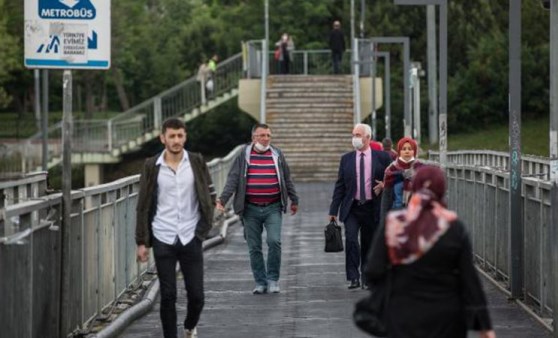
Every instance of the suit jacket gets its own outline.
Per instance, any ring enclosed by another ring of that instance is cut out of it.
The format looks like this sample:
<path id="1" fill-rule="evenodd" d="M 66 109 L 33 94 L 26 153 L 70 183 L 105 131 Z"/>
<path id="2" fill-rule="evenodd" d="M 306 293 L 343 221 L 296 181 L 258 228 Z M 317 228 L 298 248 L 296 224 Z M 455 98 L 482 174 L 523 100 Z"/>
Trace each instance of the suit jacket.
<path id="1" fill-rule="evenodd" d="M 338 173 L 338 178 L 336 182 L 330 207 L 329 215 L 335 215 L 339 214 L 340 221 L 345 222 L 348 217 L 354 198 L 356 191 L 356 150 L 342 155 Z M 382 151 L 371 150 L 373 184 L 372 187 L 376 185 L 374 180 L 383 181 L 385 169 L 391 162 L 391 158 L 386 152 Z M 372 192 L 374 209 L 375 211 L 373 215 L 375 224 L 379 221 L 379 210 L 381 203 L 381 194 L 377 196 Z"/>

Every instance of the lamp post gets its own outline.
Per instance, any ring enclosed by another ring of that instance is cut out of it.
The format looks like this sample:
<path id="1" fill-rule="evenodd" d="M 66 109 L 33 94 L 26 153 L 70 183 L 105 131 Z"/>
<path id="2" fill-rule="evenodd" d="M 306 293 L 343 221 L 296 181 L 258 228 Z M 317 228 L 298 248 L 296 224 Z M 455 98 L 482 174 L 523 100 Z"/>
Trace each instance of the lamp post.
<path id="1" fill-rule="evenodd" d="M 384 65 L 384 104 L 385 108 L 384 110 L 385 114 L 384 119 L 385 117 L 385 137 L 391 138 L 391 108 L 390 75 L 390 52 L 376 52 L 375 54 L 379 57 L 383 57 L 385 62 Z"/>
<path id="2" fill-rule="evenodd" d="M 436 41 L 436 14 L 434 5 L 427 5 L 427 62 L 428 76 L 429 112 L 428 127 L 429 143 L 434 144 L 438 142 L 438 104 L 437 99 L 438 95 L 437 88 L 437 64 Z"/>
<path id="3" fill-rule="evenodd" d="M 260 123 L 266 123 L 266 89 L 267 77 L 269 69 L 269 46 L 268 48 L 269 40 L 269 0 L 265 0 L 264 5 L 264 22 L 265 36 L 262 42 L 262 65 L 261 74 L 260 97 Z"/>
<path id="4" fill-rule="evenodd" d="M 551 240 L 558 238 L 558 139 L 558 93 L 556 92 L 558 89 L 558 0 L 547 0 L 542 3 L 545 8 L 550 9 L 550 128 L 549 132 L 550 166 L 551 194 Z M 554 304 L 558 303 L 558 246 L 552 245 L 551 255 L 552 261 L 553 297 Z M 553 313 L 553 336 L 558 338 L 558 311 L 554 309 Z"/>
<path id="5" fill-rule="evenodd" d="M 445 168 L 447 164 L 447 0 L 394 0 L 395 5 L 438 5 L 440 10 L 439 21 L 440 19 L 439 28 L 439 84 L 440 88 L 439 99 L 439 140 L 440 162 L 441 167 Z"/>
<path id="6" fill-rule="evenodd" d="M 420 77 L 422 77 L 424 73 L 421 66 L 421 62 L 411 62 L 410 84 L 412 95 L 413 109 L 413 138 L 421 145 L 421 123 L 420 100 Z"/>

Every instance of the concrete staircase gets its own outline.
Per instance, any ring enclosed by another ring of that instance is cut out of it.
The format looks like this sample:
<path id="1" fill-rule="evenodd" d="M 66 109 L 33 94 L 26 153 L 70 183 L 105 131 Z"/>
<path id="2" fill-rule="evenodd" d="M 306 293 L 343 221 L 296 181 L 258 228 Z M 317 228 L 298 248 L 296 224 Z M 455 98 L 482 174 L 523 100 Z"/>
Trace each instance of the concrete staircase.
<path id="1" fill-rule="evenodd" d="M 336 179 L 341 155 L 346 152 L 351 150 L 351 134 L 353 126 L 353 102 L 352 81 L 350 76 L 269 76 L 266 100 L 267 123 L 273 128 L 273 143 L 282 149 L 290 166 L 293 178 L 296 182 L 309 181 L 332 181 Z"/>

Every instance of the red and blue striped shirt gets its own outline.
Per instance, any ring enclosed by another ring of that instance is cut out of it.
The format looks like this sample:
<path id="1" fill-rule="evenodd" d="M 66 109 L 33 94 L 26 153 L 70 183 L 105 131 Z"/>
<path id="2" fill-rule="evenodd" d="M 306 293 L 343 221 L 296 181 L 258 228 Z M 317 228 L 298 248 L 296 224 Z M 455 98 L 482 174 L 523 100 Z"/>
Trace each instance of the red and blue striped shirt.
<path id="1" fill-rule="evenodd" d="M 247 177 L 246 198 L 249 203 L 260 204 L 267 204 L 276 202 L 280 200 L 280 187 L 278 177 L 273 159 L 271 149 L 263 153 L 258 153 L 252 149 L 248 166 Z"/>

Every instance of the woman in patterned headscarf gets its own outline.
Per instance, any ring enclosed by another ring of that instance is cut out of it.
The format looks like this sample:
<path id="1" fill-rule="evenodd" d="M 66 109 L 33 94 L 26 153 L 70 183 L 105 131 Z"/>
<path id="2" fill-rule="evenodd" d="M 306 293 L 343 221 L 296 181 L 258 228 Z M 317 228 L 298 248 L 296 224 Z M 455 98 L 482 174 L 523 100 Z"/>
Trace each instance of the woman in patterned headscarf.
<path id="1" fill-rule="evenodd" d="M 413 194 L 406 209 L 390 212 L 387 217 L 385 227 L 379 229 L 375 236 L 368 260 L 367 279 L 373 285 L 389 279 L 389 291 L 384 315 L 390 338 L 425 337 L 458 338 L 467 336 L 467 330 L 478 330 L 483 338 L 491 338 L 495 337 L 486 303 L 486 298 L 473 263 L 472 249 L 467 232 L 455 213 L 447 209 L 443 200 L 446 188 L 444 173 L 441 169 L 431 166 L 424 166 L 418 169 L 411 185 Z"/>
<path id="2" fill-rule="evenodd" d="M 418 148 L 416 141 L 409 137 L 404 137 L 397 142 L 397 158 L 386 169 L 384 177 L 384 190 L 382 195 L 382 199 L 380 213 L 380 224 L 384 223 L 387 213 L 391 210 L 405 208 L 409 201 L 411 193 L 411 180 L 417 169 L 424 165 L 416 159 Z"/>

